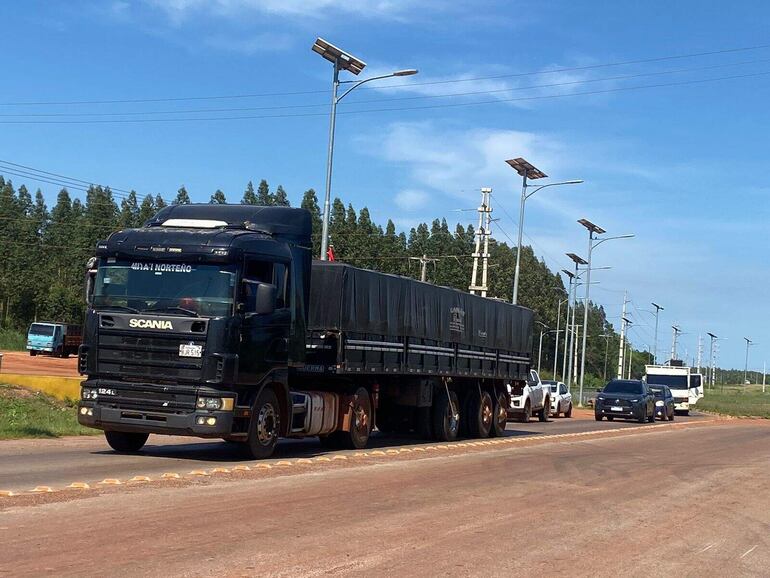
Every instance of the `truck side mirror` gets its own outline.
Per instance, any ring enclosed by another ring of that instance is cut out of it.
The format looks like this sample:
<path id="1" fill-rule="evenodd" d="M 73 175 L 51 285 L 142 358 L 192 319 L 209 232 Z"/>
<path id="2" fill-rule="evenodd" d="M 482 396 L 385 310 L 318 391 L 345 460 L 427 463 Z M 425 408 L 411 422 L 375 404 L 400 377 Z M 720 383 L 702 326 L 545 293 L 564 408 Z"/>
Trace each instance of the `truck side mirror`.
<path id="1" fill-rule="evenodd" d="M 86 271 L 85 290 L 85 297 L 87 305 L 91 306 L 93 299 L 93 294 L 97 270 L 95 269 L 90 269 Z"/>
<path id="2" fill-rule="evenodd" d="M 243 279 L 243 289 L 246 315 L 258 315 L 271 313 L 275 310 L 277 291 L 277 287 L 272 284 Z"/>

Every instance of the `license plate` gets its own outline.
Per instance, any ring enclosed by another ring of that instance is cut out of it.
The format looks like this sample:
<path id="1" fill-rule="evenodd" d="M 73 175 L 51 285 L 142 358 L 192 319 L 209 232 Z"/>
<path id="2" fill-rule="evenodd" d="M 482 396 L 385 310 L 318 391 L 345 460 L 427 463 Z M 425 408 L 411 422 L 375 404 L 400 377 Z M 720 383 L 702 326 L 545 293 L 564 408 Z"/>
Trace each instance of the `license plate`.
<path id="1" fill-rule="evenodd" d="M 179 349 L 179 357 L 195 357 L 200 358 L 202 355 L 202 345 L 190 344 L 180 344 Z"/>
<path id="2" fill-rule="evenodd" d="M 618 412 L 623 411 L 623 408 L 618 406 L 612 406 L 611 409 L 611 411 L 615 411 Z"/>

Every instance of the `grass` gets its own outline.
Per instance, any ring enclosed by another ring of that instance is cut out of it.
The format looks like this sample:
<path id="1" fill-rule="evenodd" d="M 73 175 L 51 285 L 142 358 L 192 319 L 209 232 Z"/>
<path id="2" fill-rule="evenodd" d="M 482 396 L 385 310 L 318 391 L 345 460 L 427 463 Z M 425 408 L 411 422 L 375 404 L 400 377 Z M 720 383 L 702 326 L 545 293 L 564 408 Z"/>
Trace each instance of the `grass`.
<path id="1" fill-rule="evenodd" d="M 77 421 L 76 412 L 76 403 L 72 401 L 64 402 L 48 396 L 42 393 L 12 385 L 0 384 L 0 439 L 29 438 L 51 438 L 68 435 L 93 435 L 101 432 L 80 426 Z"/>
<path id="2" fill-rule="evenodd" d="M 0 329 L 0 351 L 22 351 L 26 349 L 26 335 L 18 331 L 11 329 Z"/>
<path id="3" fill-rule="evenodd" d="M 730 416 L 748 416 L 770 418 L 770 387 L 766 388 L 767 393 L 762 393 L 761 386 L 753 385 L 748 386 L 732 385 L 725 385 L 706 390 L 704 399 L 699 400 L 695 408 L 697 409 Z"/>

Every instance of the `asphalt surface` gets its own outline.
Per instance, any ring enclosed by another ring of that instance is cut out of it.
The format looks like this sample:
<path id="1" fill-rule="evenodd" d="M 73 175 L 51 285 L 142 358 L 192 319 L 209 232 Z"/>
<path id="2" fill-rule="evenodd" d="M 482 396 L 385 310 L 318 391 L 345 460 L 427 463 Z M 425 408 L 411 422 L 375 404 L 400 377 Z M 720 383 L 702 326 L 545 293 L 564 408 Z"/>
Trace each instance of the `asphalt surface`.
<path id="1" fill-rule="evenodd" d="M 555 437 L 533 444 L 509 442 L 451 453 L 437 452 L 416 459 L 414 453 L 361 465 L 351 461 L 274 476 L 234 479 L 209 478 L 204 482 L 173 487 L 147 486 L 40 504 L 0 507 L 0 575 L 27 576 L 154 576 L 159 575 L 216 576 L 417 575 L 516 576 L 520 575 L 575 576 L 767 576 L 770 560 L 770 421 L 731 420 L 622 431 L 588 437 Z"/>
<path id="2" fill-rule="evenodd" d="M 85 482 L 91 484 L 107 478 L 127 479 L 136 475 L 157 476 L 166 473 L 186 474 L 193 469 L 220 467 L 256 463 L 243 458 L 238 445 L 216 440 L 183 437 L 151 436 L 142 452 L 136 455 L 120 455 L 111 450 L 101 434 L 94 437 L 69 437 L 51 440 L 43 439 L 12 440 L 0 442 L 0 490 L 20 492 L 39 486 L 63 487 L 73 482 Z M 552 418 L 548 423 L 541 423 L 534 419 L 528 424 L 509 422 L 506 436 L 542 436 L 611 429 L 643 428 L 648 426 L 625 421 L 595 422 L 591 411 L 575 411 L 573 418 Z M 282 440 L 272 460 L 265 460 L 268 464 L 289 458 L 318 456 L 344 452 L 331 452 L 321 447 L 316 437 L 303 440 Z M 369 444 L 369 448 L 411 447 L 431 443 L 408 436 L 383 436 L 375 433 Z M 678 417 L 675 423 L 703 420 L 702 414 L 689 417 Z"/>

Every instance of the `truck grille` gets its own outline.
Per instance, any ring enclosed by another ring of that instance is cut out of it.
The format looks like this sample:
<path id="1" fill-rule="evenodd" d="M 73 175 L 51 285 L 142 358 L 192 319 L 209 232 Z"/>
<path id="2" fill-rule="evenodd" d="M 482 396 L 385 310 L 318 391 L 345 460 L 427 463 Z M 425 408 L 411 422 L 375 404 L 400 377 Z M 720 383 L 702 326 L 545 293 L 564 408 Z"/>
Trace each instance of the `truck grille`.
<path id="1" fill-rule="evenodd" d="M 97 360 L 97 372 L 101 375 L 110 375 L 125 379 L 137 378 L 145 380 L 200 380 L 202 371 L 202 358 L 179 357 L 179 344 L 193 344 L 205 346 L 205 336 L 195 336 L 199 339 L 190 339 L 191 336 L 171 335 L 148 335 L 146 331 L 139 335 L 101 329 L 98 337 Z"/>
<path id="2" fill-rule="evenodd" d="M 175 387 L 173 393 L 160 386 L 154 387 L 150 385 L 123 387 L 110 385 L 108 389 L 112 391 L 115 395 L 100 395 L 98 399 L 100 404 L 118 409 L 142 411 L 151 411 L 165 413 L 189 413 L 195 410 L 196 396 L 193 391 L 181 391 Z"/>

